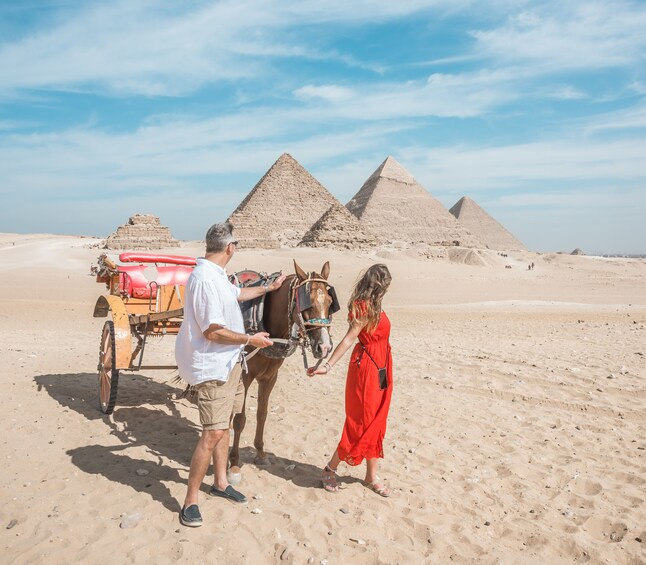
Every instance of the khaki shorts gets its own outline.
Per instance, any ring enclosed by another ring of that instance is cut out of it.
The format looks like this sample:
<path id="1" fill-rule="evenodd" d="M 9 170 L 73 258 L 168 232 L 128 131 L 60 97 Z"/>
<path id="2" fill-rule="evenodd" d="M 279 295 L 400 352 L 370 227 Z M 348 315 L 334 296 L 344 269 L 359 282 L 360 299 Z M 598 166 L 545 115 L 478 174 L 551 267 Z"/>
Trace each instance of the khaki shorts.
<path id="1" fill-rule="evenodd" d="M 213 380 L 202 383 L 195 387 L 200 420 L 204 430 L 224 430 L 229 429 L 233 416 L 242 410 L 244 395 L 244 386 L 242 378 L 242 368 L 240 363 L 236 363 L 230 373 L 227 382 Z"/>

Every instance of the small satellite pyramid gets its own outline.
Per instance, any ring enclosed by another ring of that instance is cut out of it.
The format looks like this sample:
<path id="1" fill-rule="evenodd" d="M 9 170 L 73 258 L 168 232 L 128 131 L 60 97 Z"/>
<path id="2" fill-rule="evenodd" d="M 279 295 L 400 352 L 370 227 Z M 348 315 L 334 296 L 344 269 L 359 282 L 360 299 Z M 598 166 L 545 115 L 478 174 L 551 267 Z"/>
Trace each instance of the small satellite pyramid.
<path id="1" fill-rule="evenodd" d="M 450 213 L 473 234 L 477 237 L 490 249 L 502 251 L 503 250 L 526 250 L 526 247 L 517 239 L 503 226 L 491 216 L 474 201 L 471 198 L 464 196 L 450 209 Z"/>
<path id="2" fill-rule="evenodd" d="M 385 240 L 400 241 L 414 245 L 458 245 L 468 247 L 483 247 L 482 243 L 454 218 L 445 207 L 420 185 L 410 173 L 390 155 L 372 174 L 346 206 L 350 212 L 358 218 L 364 227 Z"/>
<path id="3" fill-rule="evenodd" d="M 252 248 L 262 248 L 293 247 L 297 245 L 311 226 L 335 203 L 340 204 L 332 194 L 289 154 L 285 153 L 275 162 L 231 215 L 228 219 L 234 226 L 234 235 L 239 243 L 239 247 Z"/>
<path id="4" fill-rule="evenodd" d="M 365 230 L 361 225 L 358 219 L 339 203 L 334 203 L 314 224 L 304 236 L 298 245 L 304 247 L 320 247 L 342 249 L 363 249 L 376 246 L 378 242 L 376 237 Z"/>
<path id="5" fill-rule="evenodd" d="M 116 249 L 143 250 L 160 249 L 180 246 L 179 241 L 172 237 L 169 227 L 162 226 L 159 218 L 151 214 L 135 214 L 129 218 L 127 223 L 121 226 L 104 241 L 104 249 Z"/>

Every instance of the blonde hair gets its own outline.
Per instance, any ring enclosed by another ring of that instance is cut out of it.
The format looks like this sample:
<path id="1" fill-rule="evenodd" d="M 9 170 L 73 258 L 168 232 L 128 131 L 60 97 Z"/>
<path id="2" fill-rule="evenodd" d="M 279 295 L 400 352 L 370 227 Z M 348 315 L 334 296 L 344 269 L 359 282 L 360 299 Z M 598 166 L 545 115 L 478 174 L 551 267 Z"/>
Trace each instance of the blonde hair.
<path id="1" fill-rule="evenodd" d="M 348 303 L 349 319 L 365 324 L 366 331 L 373 332 L 379 323 L 381 312 L 381 306 L 382 300 L 391 282 L 392 278 L 386 264 L 375 264 L 368 268 L 361 276 L 355 285 Z"/>

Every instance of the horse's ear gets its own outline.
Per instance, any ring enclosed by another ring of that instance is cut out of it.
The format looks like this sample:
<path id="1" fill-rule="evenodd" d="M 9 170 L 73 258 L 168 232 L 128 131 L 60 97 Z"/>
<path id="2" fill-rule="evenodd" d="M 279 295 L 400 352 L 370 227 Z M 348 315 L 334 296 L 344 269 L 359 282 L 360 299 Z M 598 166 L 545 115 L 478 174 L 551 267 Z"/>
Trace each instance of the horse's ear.
<path id="1" fill-rule="evenodd" d="M 294 265 L 295 271 L 297 275 L 300 280 L 303 280 L 307 279 L 307 275 L 294 260 Z"/>
<path id="2" fill-rule="evenodd" d="M 330 266 L 329 261 L 325 261 L 327 262 L 323 265 L 321 272 L 321 275 L 323 279 L 327 280 L 330 272 Z"/>

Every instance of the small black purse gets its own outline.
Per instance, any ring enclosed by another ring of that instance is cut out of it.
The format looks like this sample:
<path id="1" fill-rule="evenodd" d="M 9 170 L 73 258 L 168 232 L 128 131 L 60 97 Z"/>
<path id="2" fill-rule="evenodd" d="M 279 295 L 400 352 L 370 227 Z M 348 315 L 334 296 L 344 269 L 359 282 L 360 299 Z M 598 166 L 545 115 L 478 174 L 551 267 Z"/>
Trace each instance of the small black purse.
<path id="1" fill-rule="evenodd" d="M 359 337 L 359 342 L 363 349 L 363 350 L 368 356 L 378 370 L 379 386 L 380 390 L 384 390 L 388 387 L 387 371 L 386 367 L 381 368 L 370 354 Z"/>

